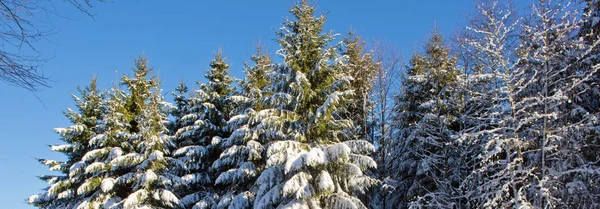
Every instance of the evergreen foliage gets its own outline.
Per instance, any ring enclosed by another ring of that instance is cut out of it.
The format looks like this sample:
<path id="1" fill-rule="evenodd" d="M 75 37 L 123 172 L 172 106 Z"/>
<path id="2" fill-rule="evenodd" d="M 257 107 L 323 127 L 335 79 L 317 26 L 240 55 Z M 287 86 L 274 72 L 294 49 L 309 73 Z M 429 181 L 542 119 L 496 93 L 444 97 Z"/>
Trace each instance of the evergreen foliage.
<path id="1" fill-rule="evenodd" d="M 372 53 L 366 53 L 365 42 L 361 40 L 362 39 L 351 31 L 344 39 L 339 50 L 343 60 L 341 72 L 352 78 L 350 82 L 350 86 L 354 91 L 354 96 L 351 98 L 353 102 L 348 103 L 346 109 L 355 126 L 353 133 L 358 139 L 372 141 L 374 140 L 367 137 L 373 134 L 369 134 L 372 130 L 372 122 L 370 118 L 370 114 L 373 110 L 373 105 L 374 101 L 371 97 L 370 93 L 373 89 L 374 79 L 374 74 L 378 64 L 373 60 Z"/>
<path id="2" fill-rule="evenodd" d="M 192 97 L 187 100 L 178 101 L 179 117 L 175 117 L 179 127 L 175 133 L 175 140 L 177 149 L 174 153 L 175 158 L 185 164 L 185 172 L 179 174 L 182 180 L 185 182 L 186 188 L 178 193 L 182 198 L 182 207 L 187 208 L 191 207 L 195 205 L 199 207 L 209 206 L 216 203 L 219 192 L 227 188 L 219 188 L 212 186 L 216 183 L 216 175 L 213 170 L 220 172 L 224 168 L 211 166 L 216 161 L 220 150 L 222 150 L 222 139 L 228 137 L 230 133 L 225 127 L 232 109 L 229 99 L 233 90 L 231 84 L 233 80 L 228 73 L 229 66 L 220 52 L 220 50 L 210 64 L 211 69 L 208 70 L 205 76 L 209 84 L 199 83 L 199 88 Z"/>
<path id="3" fill-rule="evenodd" d="M 456 169 L 458 165 L 457 157 L 460 152 L 456 143 L 458 111 L 458 105 L 461 99 L 458 91 L 460 79 L 459 72 L 456 67 L 457 60 L 449 54 L 449 48 L 444 44 L 442 36 L 435 31 L 425 48 L 425 54 L 414 54 L 402 85 L 402 95 L 397 98 L 397 106 L 395 110 L 395 132 L 392 140 L 396 142 L 397 150 L 392 151 L 392 159 L 396 164 L 392 165 L 392 174 L 396 176 L 398 181 L 392 199 L 395 205 L 406 207 L 417 205 L 438 208 L 455 207 L 452 200 L 456 189 L 460 182 Z"/>
<path id="4" fill-rule="evenodd" d="M 103 95 L 97 88 L 97 79 L 93 78 L 89 86 L 82 89 L 78 89 L 80 96 L 71 95 L 76 103 L 77 110 L 67 109 L 64 114 L 72 124 L 70 127 L 62 128 L 56 128 L 54 131 L 61 135 L 61 140 L 66 144 L 50 146 L 51 150 L 65 154 L 68 159 L 64 162 L 53 160 L 39 159 L 40 162 L 48 166 L 51 171 L 59 172 L 59 174 L 45 175 L 39 178 L 51 184 L 43 193 L 30 197 L 28 201 L 33 205 L 42 208 L 69 208 L 74 206 L 77 202 L 82 200 L 77 196 L 76 191 L 88 177 L 82 175 L 74 176 L 70 176 L 70 170 L 78 166 L 77 164 L 85 155 L 90 150 L 89 139 L 98 132 L 98 123 L 103 120 L 105 109 L 103 105 Z"/>
<path id="5" fill-rule="evenodd" d="M 245 78 L 236 83 L 229 73 L 229 65 L 220 51 L 216 53 L 205 74 L 206 82 L 191 91 L 182 80 L 172 94 L 173 104 L 164 101 L 159 79 L 153 76 L 145 58 L 136 59 L 132 77 L 122 76 L 118 85 L 106 91 L 99 90 L 95 78 L 74 97 L 76 108 L 64 112 L 72 125 L 55 129 L 64 144 L 50 146 L 51 150 L 65 154 L 65 160 L 39 159 L 52 173 L 39 177 L 50 185 L 40 193 L 29 197 L 28 203 L 38 208 L 108 208 L 112 209 L 155 208 L 234 209 L 313 208 L 600 208 L 600 78 L 598 26 L 600 1 L 586 0 L 582 4 L 544 0 L 536 1 L 526 15 L 518 15 L 513 6 L 500 0 L 483 0 L 477 4 L 477 13 L 470 17 L 468 26 L 449 45 L 436 29 L 422 51 L 413 54 L 401 81 L 392 111 L 389 127 L 381 127 L 385 140 L 376 139 L 375 106 L 384 98 L 374 101 L 373 89 L 378 83 L 372 78 L 381 67 L 360 37 L 351 32 L 340 41 L 334 33 L 324 31 L 325 17 L 316 14 L 316 9 L 303 0 L 290 8 L 291 15 L 275 33 L 279 47 L 274 58 L 261 46 L 244 66 Z M 379 165 L 374 159 L 381 158 Z"/>

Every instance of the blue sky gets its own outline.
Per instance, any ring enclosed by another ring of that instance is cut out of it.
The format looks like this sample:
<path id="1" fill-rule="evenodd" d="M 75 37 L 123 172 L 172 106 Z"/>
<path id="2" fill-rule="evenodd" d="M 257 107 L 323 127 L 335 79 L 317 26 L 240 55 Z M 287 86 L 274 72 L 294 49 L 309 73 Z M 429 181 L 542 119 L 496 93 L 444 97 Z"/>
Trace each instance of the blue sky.
<path id="1" fill-rule="evenodd" d="M 30 208 L 24 201 L 30 195 L 39 192 L 47 185 L 35 177 L 48 173 L 47 168 L 39 164 L 34 158 L 64 159 L 61 155 L 50 151 L 47 145 L 60 143 L 58 135 L 53 132 L 52 128 L 69 126 L 67 119 L 62 114 L 63 110 L 74 105 L 69 95 L 76 92 L 76 86 L 85 86 L 94 75 L 98 76 L 100 87 L 109 88 L 118 77 L 130 73 L 135 57 L 144 54 L 163 81 L 164 94 L 171 92 L 184 77 L 190 87 L 195 87 L 194 82 L 202 79 L 214 52 L 221 47 L 231 66 L 230 72 L 236 77 L 243 78 L 243 62 L 248 60 L 259 40 L 267 45 L 272 55 L 276 50 L 274 30 L 280 27 L 293 1 L 268 0 L 260 1 L 161 1 L 147 0 L 141 1 L 121 0 L 106 4 L 97 4 L 93 11 L 96 15 L 94 19 L 81 14 L 61 1 L 55 1 L 56 9 L 67 18 L 50 17 L 49 21 L 58 32 L 36 43 L 37 49 L 50 59 L 43 67 L 44 73 L 52 79 L 50 88 L 37 93 L 40 100 L 26 90 L 0 83 L 0 156 L 0 207 L 13 209 Z M 325 13 L 327 17 L 326 29 L 343 34 L 351 27 L 366 40 L 381 39 L 399 48 L 406 59 L 426 41 L 436 22 L 439 30 L 448 38 L 465 22 L 466 14 L 474 10 L 474 0 L 461 0 L 457 1 L 441 0 L 418 1 L 414 0 L 377 0 L 367 1 L 347 0 L 343 1 L 312 1 L 317 5 L 319 13 Z"/>

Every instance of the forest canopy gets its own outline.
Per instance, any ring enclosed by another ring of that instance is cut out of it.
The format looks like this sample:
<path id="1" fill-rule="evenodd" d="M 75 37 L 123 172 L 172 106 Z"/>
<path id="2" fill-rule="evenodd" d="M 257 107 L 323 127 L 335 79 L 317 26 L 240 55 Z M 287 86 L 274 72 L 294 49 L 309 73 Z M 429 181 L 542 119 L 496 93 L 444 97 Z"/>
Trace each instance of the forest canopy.
<path id="1" fill-rule="evenodd" d="M 205 81 L 190 85 L 182 81 L 178 86 L 170 87 L 173 101 L 165 101 L 162 84 L 145 57 L 136 58 L 132 75 L 125 75 L 111 89 L 98 89 L 96 77 L 73 96 L 75 107 L 64 112 L 72 125 L 54 129 L 64 143 L 49 148 L 66 156 L 66 160 L 38 159 L 52 172 L 39 178 L 49 184 L 43 191 L 28 198 L 27 203 L 40 208 L 312 208 L 600 208 L 600 67 L 599 60 L 600 1 L 569 2 L 536 0 L 525 14 L 519 14 L 512 4 L 498 0 L 481 0 L 460 34 L 448 38 L 435 29 L 421 50 L 414 53 L 406 64 L 402 64 L 395 51 L 384 46 L 365 42 L 356 32 L 338 36 L 324 29 L 325 16 L 316 13 L 313 5 L 303 1 L 291 7 L 289 16 L 275 33 L 278 48 L 276 58 L 260 46 L 244 66 L 245 78 L 236 80 L 229 74 L 230 64 L 225 52 L 219 50 L 207 66 Z"/>

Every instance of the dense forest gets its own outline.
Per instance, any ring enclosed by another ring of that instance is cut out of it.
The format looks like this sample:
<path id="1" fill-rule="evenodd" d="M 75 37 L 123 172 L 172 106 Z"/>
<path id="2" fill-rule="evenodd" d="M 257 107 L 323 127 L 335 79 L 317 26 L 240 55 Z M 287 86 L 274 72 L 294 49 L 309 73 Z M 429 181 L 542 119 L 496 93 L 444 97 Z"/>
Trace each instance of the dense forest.
<path id="1" fill-rule="evenodd" d="M 279 48 L 274 56 L 259 47 L 244 68 L 245 78 L 237 79 L 230 76 L 226 52 L 217 51 L 205 74 L 206 81 L 191 86 L 183 82 L 165 93 L 146 58 L 141 57 L 135 61 L 132 75 L 125 75 L 110 89 L 98 89 L 96 79 L 73 96 L 76 108 L 66 110 L 65 114 L 72 126 L 55 129 L 65 144 L 52 146 L 51 150 L 65 154 L 65 161 L 39 159 L 52 173 L 39 177 L 50 185 L 41 192 L 28 198 L 28 203 L 39 208 L 195 208 L 312 208 L 600 208 L 600 24 L 600 0 L 575 2 L 542 0 L 536 1 L 521 15 L 509 1 L 483 0 L 478 3 L 476 13 L 469 16 L 468 24 L 452 37 L 433 32 L 422 49 L 411 56 L 408 63 L 402 64 L 382 47 L 373 47 L 354 33 L 339 35 L 324 30 L 325 16 L 315 13 L 315 7 L 303 1 L 296 4 L 275 35 Z M 166 94 L 172 94 L 173 102 L 164 101 Z"/>

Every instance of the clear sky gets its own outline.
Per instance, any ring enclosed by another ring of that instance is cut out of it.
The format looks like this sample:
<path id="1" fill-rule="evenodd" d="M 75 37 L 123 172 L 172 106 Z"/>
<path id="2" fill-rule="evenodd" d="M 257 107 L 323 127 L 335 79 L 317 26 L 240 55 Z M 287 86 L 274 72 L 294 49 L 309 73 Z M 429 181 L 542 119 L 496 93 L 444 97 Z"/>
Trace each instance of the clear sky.
<path id="1" fill-rule="evenodd" d="M 163 93 L 170 93 L 183 77 L 193 89 L 195 81 L 202 80 L 214 52 L 221 47 L 231 66 L 230 72 L 236 77 L 243 78 L 243 61 L 248 61 L 258 41 L 268 45 L 271 55 L 276 51 L 274 30 L 280 27 L 293 1 L 270 0 L 256 1 L 200 1 L 116 0 L 107 4 L 97 4 L 93 11 L 96 15 L 94 19 L 81 14 L 61 1 L 56 1 L 57 10 L 67 18 L 50 17 L 50 22 L 58 32 L 35 44 L 37 49 L 43 52 L 43 56 L 51 58 L 43 67 L 45 74 L 51 78 L 51 87 L 36 94 L 40 100 L 26 90 L 0 83 L 0 208 L 12 209 L 33 208 L 24 202 L 28 196 L 39 192 L 47 185 L 35 176 L 48 174 L 47 168 L 37 162 L 34 158 L 65 159 L 62 155 L 50 151 L 48 145 L 60 143 L 58 134 L 53 133 L 53 128 L 70 126 L 68 121 L 61 112 L 74 104 L 69 94 L 76 93 L 76 86 L 86 86 L 94 74 L 98 76 L 100 87 L 107 88 L 122 75 L 130 73 L 135 57 L 144 54 L 163 80 Z M 474 0 L 373 0 L 369 1 L 347 0 L 343 1 L 312 1 L 317 5 L 319 13 L 325 13 L 328 19 L 325 29 L 344 34 L 351 27 L 366 40 L 381 39 L 399 48 L 406 60 L 415 50 L 420 50 L 436 23 L 438 28 L 448 38 L 465 22 L 466 14 L 475 10 Z"/>

